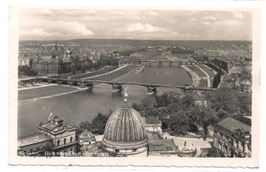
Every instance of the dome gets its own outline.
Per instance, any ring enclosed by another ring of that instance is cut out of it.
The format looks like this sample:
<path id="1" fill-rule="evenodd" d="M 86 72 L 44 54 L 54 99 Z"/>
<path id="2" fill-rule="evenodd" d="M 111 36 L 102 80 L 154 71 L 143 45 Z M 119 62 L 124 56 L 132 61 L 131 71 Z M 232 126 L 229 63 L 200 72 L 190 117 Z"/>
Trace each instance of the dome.
<path id="1" fill-rule="evenodd" d="M 103 144 L 107 147 L 114 149 L 137 149 L 143 147 L 145 147 L 147 143 L 147 138 L 145 122 L 137 111 L 129 107 L 122 107 L 115 110 L 109 118 L 105 127 L 104 135 L 103 140 Z"/>

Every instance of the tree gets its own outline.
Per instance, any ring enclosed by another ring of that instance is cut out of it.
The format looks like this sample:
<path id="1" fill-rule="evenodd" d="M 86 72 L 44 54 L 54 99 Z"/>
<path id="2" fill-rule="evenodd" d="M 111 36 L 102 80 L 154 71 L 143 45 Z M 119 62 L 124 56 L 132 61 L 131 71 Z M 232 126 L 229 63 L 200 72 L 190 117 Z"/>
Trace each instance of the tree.
<path id="1" fill-rule="evenodd" d="M 237 98 L 237 94 L 235 90 L 228 88 L 220 88 L 215 91 L 211 91 L 206 94 L 206 100 L 211 104 L 211 108 L 215 110 L 217 112 L 221 109 L 222 109 L 227 112 L 232 114 L 233 113 L 237 112 L 238 106 L 239 106 L 239 102 Z"/>
<path id="2" fill-rule="evenodd" d="M 157 110 L 157 112 L 159 119 L 168 118 L 170 116 L 170 112 L 169 108 L 165 107 L 159 107 Z"/>
<path id="3" fill-rule="evenodd" d="M 84 121 L 79 124 L 79 128 L 80 132 L 82 130 L 88 130 L 92 132 L 94 134 L 100 134 L 100 135 L 104 133 L 105 126 L 111 113 L 111 111 L 109 111 L 108 115 L 105 115 L 101 113 L 98 113 L 96 117 L 91 121 L 93 122 L 85 121 Z"/>
<path id="4" fill-rule="evenodd" d="M 183 104 L 186 109 L 190 109 L 193 105 L 194 106 L 196 100 L 194 96 L 191 94 L 185 94 L 181 99 L 182 104 Z"/>
<path id="5" fill-rule="evenodd" d="M 92 120 L 92 130 L 93 128 L 92 133 L 95 134 L 103 134 L 104 132 L 105 126 L 108 120 L 109 116 L 105 115 L 101 113 L 98 113 L 96 117 Z"/>
<path id="6" fill-rule="evenodd" d="M 169 123 L 170 133 L 171 134 L 173 135 L 186 134 L 189 129 L 189 119 L 184 111 L 179 111 L 179 112 L 171 116 L 170 117 Z"/>
<path id="7" fill-rule="evenodd" d="M 228 115 L 228 113 L 222 109 L 220 109 L 216 114 L 217 118 L 220 120 L 221 120 L 227 117 Z"/>
<path id="8" fill-rule="evenodd" d="M 215 76 L 214 75 L 213 84 L 213 88 L 217 88 L 219 86 L 221 77 L 222 76 L 220 71 L 219 70 Z"/>
<path id="9" fill-rule="evenodd" d="M 93 125 L 92 127 L 92 125 L 93 124 L 88 121 L 82 121 L 79 125 L 80 130 L 81 129 L 92 130 Z"/>
<path id="10" fill-rule="evenodd" d="M 241 95 L 240 93 L 238 97 L 239 105 L 239 114 L 242 115 L 251 115 L 252 105 L 252 98 L 251 94 L 247 93 L 243 94 L 242 92 Z"/>
<path id="11" fill-rule="evenodd" d="M 205 156 L 210 157 L 222 157 L 222 156 L 218 150 L 214 148 L 212 148 L 207 152 L 209 153 Z"/>
<path id="12" fill-rule="evenodd" d="M 27 66 L 19 66 L 18 68 L 18 72 L 20 75 L 33 76 L 37 75 L 37 71 L 36 73 L 31 67 Z"/>

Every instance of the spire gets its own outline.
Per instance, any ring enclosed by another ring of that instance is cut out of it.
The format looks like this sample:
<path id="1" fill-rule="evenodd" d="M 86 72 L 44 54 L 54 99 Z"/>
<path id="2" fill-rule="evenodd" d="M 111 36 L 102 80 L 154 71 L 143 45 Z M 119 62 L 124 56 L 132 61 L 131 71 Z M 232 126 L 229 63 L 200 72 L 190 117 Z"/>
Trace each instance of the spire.
<path id="1" fill-rule="evenodd" d="M 55 43 L 55 49 L 57 52 L 58 49 L 57 44 L 57 40 Z"/>
<path id="2" fill-rule="evenodd" d="M 48 117 L 48 121 L 51 121 L 53 117 L 53 113 L 52 111 Z"/>

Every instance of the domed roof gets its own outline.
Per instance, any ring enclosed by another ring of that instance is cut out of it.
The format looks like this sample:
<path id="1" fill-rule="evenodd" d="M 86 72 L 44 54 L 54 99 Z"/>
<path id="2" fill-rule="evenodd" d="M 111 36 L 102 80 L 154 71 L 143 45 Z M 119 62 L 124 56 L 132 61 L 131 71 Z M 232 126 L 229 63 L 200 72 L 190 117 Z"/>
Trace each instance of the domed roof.
<path id="1" fill-rule="evenodd" d="M 143 146 L 147 143 L 147 136 L 146 132 L 145 123 L 139 113 L 135 110 L 127 106 L 119 108 L 117 110 L 112 113 L 112 114 L 109 118 L 105 127 L 105 130 L 103 140 L 103 144 L 104 144 L 109 147 L 116 148 L 135 148 Z"/>

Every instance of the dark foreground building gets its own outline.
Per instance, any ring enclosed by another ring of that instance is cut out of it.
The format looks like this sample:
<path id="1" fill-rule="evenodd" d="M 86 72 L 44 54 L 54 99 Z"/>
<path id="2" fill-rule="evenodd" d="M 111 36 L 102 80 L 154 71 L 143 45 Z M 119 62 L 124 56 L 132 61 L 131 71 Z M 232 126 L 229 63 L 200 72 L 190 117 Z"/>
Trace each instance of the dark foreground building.
<path id="1" fill-rule="evenodd" d="M 226 157 L 251 157 L 251 121 L 249 118 L 241 116 L 236 116 L 234 117 L 228 117 L 216 124 L 213 124 L 211 127 L 212 132 L 211 135 L 213 135 L 213 147 L 218 150 Z"/>
<path id="2" fill-rule="evenodd" d="M 54 115 L 51 113 L 48 118 L 48 122 L 44 124 L 40 124 L 38 127 L 38 132 L 39 133 L 28 136 L 23 137 L 18 139 L 18 155 L 25 156 L 32 156 L 36 155 L 49 156 L 66 156 L 74 154 L 76 151 L 77 142 L 76 137 L 76 128 L 68 124 L 64 123 L 63 119 L 59 118 L 59 117 Z"/>

